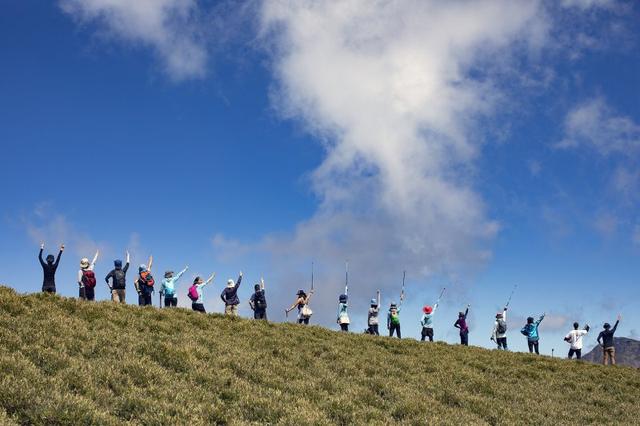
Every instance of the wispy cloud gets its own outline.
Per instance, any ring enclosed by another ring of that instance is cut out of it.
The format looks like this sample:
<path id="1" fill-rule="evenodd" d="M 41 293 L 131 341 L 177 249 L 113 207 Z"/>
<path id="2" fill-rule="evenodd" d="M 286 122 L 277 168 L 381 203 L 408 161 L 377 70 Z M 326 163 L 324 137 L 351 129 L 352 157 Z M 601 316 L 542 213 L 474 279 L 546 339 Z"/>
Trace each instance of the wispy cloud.
<path id="1" fill-rule="evenodd" d="M 202 28 L 198 22 L 198 4 L 196 0 L 60 0 L 61 9 L 83 24 L 95 23 L 101 26 L 103 36 L 133 44 L 152 48 L 160 60 L 169 76 L 176 80 L 203 77 L 206 73 L 208 55 L 207 43 L 202 34 Z"/>
<path id="2" fill-rule="evenodd" d="M 640 126 L 629 117 L 619 114 L 609 106 L 602 97 L 595 97 L 577 105 L 567 114 L 564 125 L 564 137 L 556 146 L 560 148 L 570 148 L 585 147 L 594 149 L 599 153 L 603 155 L 619 154 L 626 155 L 636 155 L 640 149 Z"/>

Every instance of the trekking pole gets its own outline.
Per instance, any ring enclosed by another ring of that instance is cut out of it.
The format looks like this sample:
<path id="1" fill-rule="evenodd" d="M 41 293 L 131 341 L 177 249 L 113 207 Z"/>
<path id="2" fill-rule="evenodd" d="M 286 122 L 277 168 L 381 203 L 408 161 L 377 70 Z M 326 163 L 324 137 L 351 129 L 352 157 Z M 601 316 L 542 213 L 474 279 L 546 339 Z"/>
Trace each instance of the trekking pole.
<path id="1" fill-rule="evenodd" d="M 161 310 L 162 306 L 162 292 L 159 292 L 159 307 Z"/>
<path id="2" fill-rule="evenodd" d="M 348 261 L 349 260 L 345 261 L 345 295 L 348 295 Z"/>
<path id="3" fill-rule="evenodd" d="M 505 306 L 506 307 L 508 307 L 512 298 L 513 295 L 517 287 L 517 283 L 513 288 L 511 293 Z"/>
<path id="4" fill-rule="evenodd" d="M 446 287 L 444 287 L 441 292 L 435 304 L 438 305 L 446 290 Z"/>
<path id="5" fill-rule="evenodd" d="M 406 276 L 406 271 L 403 271 L 403 277 L 401 290 L 400 301 L 400 306 L 403 302 L 404 298 L 405 280 Z"/>
<path id="6" fill-rule="evenodd" d="M 554 355 L 554 348 L 552 348 L 552 352 L 551 356 L 553 359 Z"/>
<path id="7" fill-rule="evenodd" d="M 315 289 L 314 288 L 314 263 L 312 260 L 311 280 L 311 290 Z"/>

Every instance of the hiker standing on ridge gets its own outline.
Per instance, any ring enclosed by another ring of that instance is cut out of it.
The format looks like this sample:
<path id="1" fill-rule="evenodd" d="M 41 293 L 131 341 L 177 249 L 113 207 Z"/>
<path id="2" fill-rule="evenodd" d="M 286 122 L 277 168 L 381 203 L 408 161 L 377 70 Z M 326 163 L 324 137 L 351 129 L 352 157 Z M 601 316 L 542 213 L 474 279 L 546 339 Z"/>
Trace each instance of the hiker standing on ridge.
<path id="1" fill-rule="evenodd" d="M 438 306 L 438 303 L 435 303 L 433 307 L 427 305 L 423 307 L 423 316 L 421 320 L 422 329 L 421 336 L 421 341 L 425 341 L 428 336 L 430 342 L 434 342 L 433 321 L 433 317 Z"/>
<path id="2" fill-rule="evenodd" d="M 188 291 L 188 296 L 192 301 L 192 310 L 198 312 L 207 313 L 204 306 L 203 295 L 203 288 L 215 279 L 215 273 L 214 273 L 205 281 L 199 276 L 196 277 L 192 285 Z"/>
<path id="3" fill-rule="evenodd" d="M 533 353 L 535 349 L 535 354 L 539 354 L 539 334 L 538 329 L 540 324 L 543 320 L 546 314 L 544 312 L 535 323 L 534 318 L 529 316 L 527 319 L 527 323 L 521 330 L 521 334 L 527 337 L 527 341 L 528 345 L 529 353 Z"/>
<path id="4" fill-rule="evenodd" d="M 379 319 L 378 314 L 379 316 L 380 294 L 380 290 L 378 290 L 377 295 L 375 299 L 371 299 L 371 305 L 368 311 L 368 326 L 367 333 L 373 335 L 379 335 Z"/>
<path id="5" fill-rule="evenodd" d="M 95 292 L 96 280 L 94 272 L 94 267 L 99 255 L 99 251 L 96 251 L 95 255 L 92 261 L 90 263 L 88 258 L 82 258 L 80 262 L 80 269 L 78 272 L 79 298 L 82 300 L 95 301 Z"/>
<path id="6" fill-rule="evenodd" d="M 590 329 L 589 325 L 585 325 L 584 330 L 579 330 L 579 325 L 577 321 L 573 325 L 574 329 L 567 334 L 564 339 L 566 342 L 570 344 L 570 350 L 569 348 L 568 358 L 572 360 L 574 353 L 579 361 L 580 360 L 583 346 L 583 337 L 588 333 Z"/>
<path id="7" fill-rule="evenodd" d="M 617 320 L 612 329 L 609 323 L 604 323 L 604 330 L 600 332 L 597 338 L 598 344 L 602 347 L 603 351 L 603 364 L 608 366 L 609 360 L 612 365 L 616 364 L 615 356 L 615 352 L 614 335 L 621 318 L 618 314 Z"/>
<path id="8" fill-rule="evenodd" d="M 292 304 L 290 308 L 285 309 L 285 315 L 288 316 L 288 313 L 296 308 L 298 309 L 298 324 L 303 324 L 308 325 L 313 312 L 312 311 L 309 306 L 310 299 L 314 293 L 314 289 L 311 289 L 309 295 L 308 295 L 301 289 L 297 291 L 296 296 L 297 296 L 296 301 Z"/>
<path id="9" fill-rule="evenodd" d="M 395 331 L 398 338 L 401 338 L 401 334 L 400 319 L 399 315 L 400 313 L 400 307 L 398 307 L 394 301 L 390 305 L 389 311 L 387 317 L 387 327 L 389 331 L 389 337 L 393 337 L 394 331 Z"/>
<path id="10" fill-rule="evenodd" d="M 39 261 L 42 267 L 43 271 L 43 279 L 42 292 L 54 294 L 56 293 L 55 275 L 60 259 L 65 247 L 63 243 L 61 245 L 56 259 L 52 254 L 47 255 L 46 260 L 46 264 L 42 257 L 45 244 L 41 243 L 39 254 Z"/>
<path id="11" fill-rule="evenodd" d="M 460 335 L 461 345 L 468 346 L 468 339 L 469 329 L 466 320 L 470 306 L 470 304 L 468 304 L 465 312 L 460 312 L 457 320 L 453 325 L 460 330 Z"/>
<path id="12" fill-rule="evenodd" d="M 126 294 L 125 290 L 126 286 L 126 276 L 130 263 L 130 255 L 128 251 L 126 253 L 126 263 L 123 269 L 122 260 L 118 259 L 114 261 L 114 269 L 108 273 L 105 279 L 111 293 L 112 301 L 116 303 L 126 303 Z M 112 279 L 112 284 L 108 283 L 110 279 Z"/>
<path id="13" fill-rule="evenodd" d="M 261 278 L 260 283 L 254 285 L 254 293 L 251 297 L 249 301 L 250 306 L 254 313 L 254 319 L 267 320 L 267 316 L 266 311 L 267 305 L 265 293 L 265 287 L 263 278 Z"/>
<path id="14" fill-rule="evenodd" d="M 244 273 L 240 272 L 236 284 L 232 279 L 228 279 L 226 288 L 222 292 L 220 296 L 221 300 L 225 303 L 225 315 L 235 316 L 234 317 L 238 316 L 238 306 L 240 301 L 237 295 L 237 292 L 240 286 L 242 279 Z"/>
<path id="15" fill-rule="evenodd" d="M 154 287 L 155 281 L 151 273 L 151 270 L 153 262 L 153 256 L 149 256 L 148 266 L 144 264 L 139 265 L 139 274 L 137 279 L 133 282 L 139 297 L 139 306 L 143 306 L 152 305 L 152 295 L 154 292 Z"/>
<path id="16" fill-rule="evenodd" d="M 504 307 L 502 312 L 498 312 L 496 315 L 496 319 L 492 333 L 491 337 L 490 339 L 496 343 L 498 350 L 508 350 L 507 343 L 507 323 L 506 321 L 507 307 Z"/>
<path id="17" fill-rule="evenodd" d="M 349 325 L 350 321 L 348 314 L 348 296 L 345 294 L 341 294 L 339 297 L 338 311 L 337 316 L 337 323 L 340 325 L 341 331 L 348 332 Z"/>
<path id="18" fill-rule="evenodd" d="M 166 271 L 164 275 L 164 279 L 162 280 L 160 292 L 164 297 L 164 307 L 177 307 L 177 302 L 178 300 L 175 291 L 175 287 L 178 281 L 181 277 L 189 268 L 188 266 L 184 266 L 186 267 L 181 271 L 176 274 L 172 271 Z"/>

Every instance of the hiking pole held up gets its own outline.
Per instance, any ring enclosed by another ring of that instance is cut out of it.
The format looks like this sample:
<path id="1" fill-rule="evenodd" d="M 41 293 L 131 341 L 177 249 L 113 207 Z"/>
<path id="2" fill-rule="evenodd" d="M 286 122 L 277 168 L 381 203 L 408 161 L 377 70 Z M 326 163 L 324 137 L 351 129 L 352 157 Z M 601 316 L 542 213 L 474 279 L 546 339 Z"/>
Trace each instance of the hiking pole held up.
<path id="1" fill-rule="evenodd" d="M 508 307 L 512 299 L 514 293 L 517 287 L 517 283 L 513 288 L 511 293 L 506 304 L 505 303 L 505 307 Z"/>
<path id="2" fill-rule="evenodd" d="M 345 261 L 345 295 L 348 295 L 348 265 L 349 265 L 348 261 L 349 260 Z"/>
<path id="3" fill-rule="evenodd" d="M 446 290 L 446 287 L 444 287 L 441 292 L 435 304 L 439 304 L 440 301 L 444 294 Z"/>
<path id="4" fill-rule="evenodd" d="M 311 289 L 313 292 L 314 288 L 314 262 L 312 261 L 311 279 Z"/>
<path id="5" fill-rule="evenodd" d="M 403 277 L 401 290 L 400 301 L 400 305 L 402 305 L 404 298 L 405 281 L 406 275 L 406 271 L 403 271 Z"/>

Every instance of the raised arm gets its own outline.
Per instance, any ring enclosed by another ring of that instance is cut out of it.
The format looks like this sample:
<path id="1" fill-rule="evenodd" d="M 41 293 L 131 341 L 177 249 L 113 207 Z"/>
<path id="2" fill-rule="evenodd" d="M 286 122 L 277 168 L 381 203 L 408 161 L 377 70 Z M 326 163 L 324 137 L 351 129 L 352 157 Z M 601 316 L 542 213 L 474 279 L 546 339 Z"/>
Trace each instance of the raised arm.
<path id="1" fill-rule="evenodd" d="M 46 265 L 44 261 L 42 256 L 43 254 L 44 247 L 44 243 L 42 243 L 40 247 L 39 256 L 38 256 L 40 264 L 44 267 Z"/>
<path id="2" fill-rule="evenodd" d="M 151 272 L 153 263 L 153 257 L 151 254 L 148 261 L 148 271 Z"/>
<path id="3" fill-rule="evenodd" d="M 242 281 L 243 275 L 242 271 L 240 271 L 235 287 L 236 291 L 238 289 Z"/>
<path id="4" fill-rule="evenodd" d="M 540 317 L 536 323 L 538 325 L 542 322 L 546 315 L 546 313 L 543 313 Z"/>
<path id="5" fill-rule="evenodd" d="M 128 270 L 130 263 L 130 254 L 127 250 L 126 255 L 126 261 L 125 265 L 123 269 L 123 272 L 126 274 Z"/>
<path id="6" fill-rule="evenodd" d="M 264 292 L 265 288 L 265 283 L 263 277 L 261 277 L 260 283 L 260 287 Z"/>
<path id="7" fill-rule="evenodd" d="M 616 322 L 613 328 L 612 329 L 612 333 L 615 333 L 616 330 L 622 317 L 620 316 L 622 315 L 618 315 Z"/>
<path id="8" fill-rule="evenodd" d="M 435 313 L 438 307 L 438 303 L 435 303 L 433 307 L 432 314 L 436 314 Z"/>
<path id="9" fill-rule="evenodd" d="M 466 319 L 468 314 L 470 305 L 468 305 L 466 309 L 464 314 L 464 318 Z"/>
<path id="10" fill-rule="evenodd" d="M 203 284 L 203 286 L 207 285 L 213 281 L 215 279 L 216 273 L 214 272 Z"/>
<path id="11" fill-rule="evenodd" d="M 188 266 L 185 266 L 185 268 L 177 273 L 175 279 L 175 281 L 179 280 L 181 277 L 189 268 Z"/>
<path id="12" fill-rule="evenodd" d="M 379 290 L 377 290 L 377 305 L 379 308 L 381 301 L 381 291 Z"/>
<path id="13" fill-rule="evenodd" d="M 62 254 L 65 248 L 64 244 L 61 244 L 58 255 L 57 256 L 54 266 L 56 268 L 58 267 L 60 260 Z"/>

